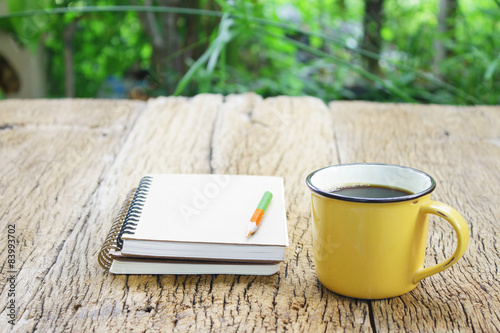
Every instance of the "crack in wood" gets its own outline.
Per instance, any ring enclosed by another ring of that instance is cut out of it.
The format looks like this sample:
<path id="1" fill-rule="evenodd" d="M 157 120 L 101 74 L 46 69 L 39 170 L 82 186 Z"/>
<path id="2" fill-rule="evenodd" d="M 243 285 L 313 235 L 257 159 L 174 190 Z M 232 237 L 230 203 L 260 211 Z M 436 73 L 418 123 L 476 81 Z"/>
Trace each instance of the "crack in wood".
<path id="1" fill-rule="evenodd" d="M 13 129 L 14 127 L 13 125 L 9 124 L 2 124 L 4 125 L 0 125 L 0 130 Z"/>
<path id="2" fill-rule="evenodd" d="M 220 120 L 221 109 L 221 105 L 220 104 L 217 108 L 216 114 L 214 120 L 212 129 L 210 137 L 210 144 L 209 142 L 210 149 L 209 151 L 208 162 L 211 175 L 215 173 L 215 168 L 214 168 L 212 163 L 213 159 L 214 143 L 214 139 L 216 131 L 218 126 L 217 126 Z"/>
<path id="3" fill-rule="evenodd" d="M 368 305 L 368 311 L 370 323 L 371 328 L 373 333 L 376 333 L 377 331 L 375 318 L 372 301 L 368 300 L 370 301 L 367 301 Z"/>

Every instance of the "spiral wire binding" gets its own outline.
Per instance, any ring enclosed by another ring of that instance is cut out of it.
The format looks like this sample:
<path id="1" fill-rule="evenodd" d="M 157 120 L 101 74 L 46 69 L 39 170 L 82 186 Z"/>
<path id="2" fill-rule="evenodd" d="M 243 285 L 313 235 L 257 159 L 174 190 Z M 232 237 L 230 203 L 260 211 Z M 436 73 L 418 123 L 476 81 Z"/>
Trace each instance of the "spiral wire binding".
<path id="1" fill-rule="evenodd" d="M 123 243 L 122 236 L 125 234 L 133 234 L 137 225 L 138 220 L 141 214 L 147 194 L 151 185 L 152 177 L 150 176 L 146 176 L 141 179 L 138 188 L 137 188 L 130 191 L 119 212 L 113 222 L 111 227 L 98 255 L 98 262 L 101 267 L 109 271 L 113 260 L 110 255 L 110 250 L 118 251 L 122 249 Z"/>
<path id="2" fill-rule="evenodd" d="M 100 266 L 106 270 L 109 270 L 113 260 L 110 255 L 110 251 L 114 250 L 118 250 L 116 244 L 116 240 L 121 228 L 127 214 L 135 193 L 137 189 L 133 188 L 127 195 L 126 199 L 122 205 L 116 217 L 113 221 L 112 225 L 102 246 L 98 256 L 98 262 Z"/>
<path id="3" fill-rule="evenodd" d="M 123 246 L 123 242 L 122 237 L 125 234 L 134 234 L 135 230 L 145 202 L 147 194 L 151 185 L 152 177 L 148 176 L 144 176 L 141 180 L 133 198 L 129 209 L 124 221 L 122 225 L 116 241 L 117 248 L 121 250 Z"/>

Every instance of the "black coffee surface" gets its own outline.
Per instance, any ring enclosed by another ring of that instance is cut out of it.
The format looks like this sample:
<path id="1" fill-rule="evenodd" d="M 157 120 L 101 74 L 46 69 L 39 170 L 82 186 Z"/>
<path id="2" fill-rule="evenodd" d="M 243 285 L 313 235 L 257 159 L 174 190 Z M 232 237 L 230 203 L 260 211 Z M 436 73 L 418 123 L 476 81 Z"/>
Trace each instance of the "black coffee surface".
<path id="1" fill-rule="evenodd" d="M 408 191 L 397 188 L 390 187 L 378 185 L 358 185 L 354 186 L 348 186 L 333 190 L 330 192 L 332 193 L 347 197 L 364 198 L 391 198 L 412 195 L 413 193 Z"/>

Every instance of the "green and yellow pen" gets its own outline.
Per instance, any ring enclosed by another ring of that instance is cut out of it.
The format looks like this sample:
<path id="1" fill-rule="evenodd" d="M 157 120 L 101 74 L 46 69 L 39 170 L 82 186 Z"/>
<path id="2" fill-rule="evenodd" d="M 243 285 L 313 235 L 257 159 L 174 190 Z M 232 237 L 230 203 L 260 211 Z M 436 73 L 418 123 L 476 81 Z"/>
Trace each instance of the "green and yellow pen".
<path id="1" fill-rule="evenodd" d="M 248 233 L 246 237 L 248 237 L 252 234 L 256 232 L 261 222 L 265 212 L 271 201 L 273 196 L 271 192 L 267 191 L 266 191 L 263 196 L 258 205 L 248 225 Z"/>

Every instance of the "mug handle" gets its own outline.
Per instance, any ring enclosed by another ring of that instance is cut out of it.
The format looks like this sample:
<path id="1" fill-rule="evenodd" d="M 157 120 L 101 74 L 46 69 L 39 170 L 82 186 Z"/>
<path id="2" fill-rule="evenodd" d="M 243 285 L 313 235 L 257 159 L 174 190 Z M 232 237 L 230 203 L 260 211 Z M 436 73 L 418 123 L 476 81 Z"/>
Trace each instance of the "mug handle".
<path id="1" fill-rule="evenodd" d="M 413 283 L 417 283 L 421 280 L 430 276 L 438 273 L 450 267 L 458 261 L 463 255 L 469 243 L 469 229 L 463 217 L 453 208 L 443 203 L 431 200 L 423 203 L 420 208 L 420 213 L 425 214 L 432 214 L 443 218 L 454 227 L 457 237 L 457 246 L 453 255 L 446 260 L 433 266 L 419 269 L 413 277 Z"/>

